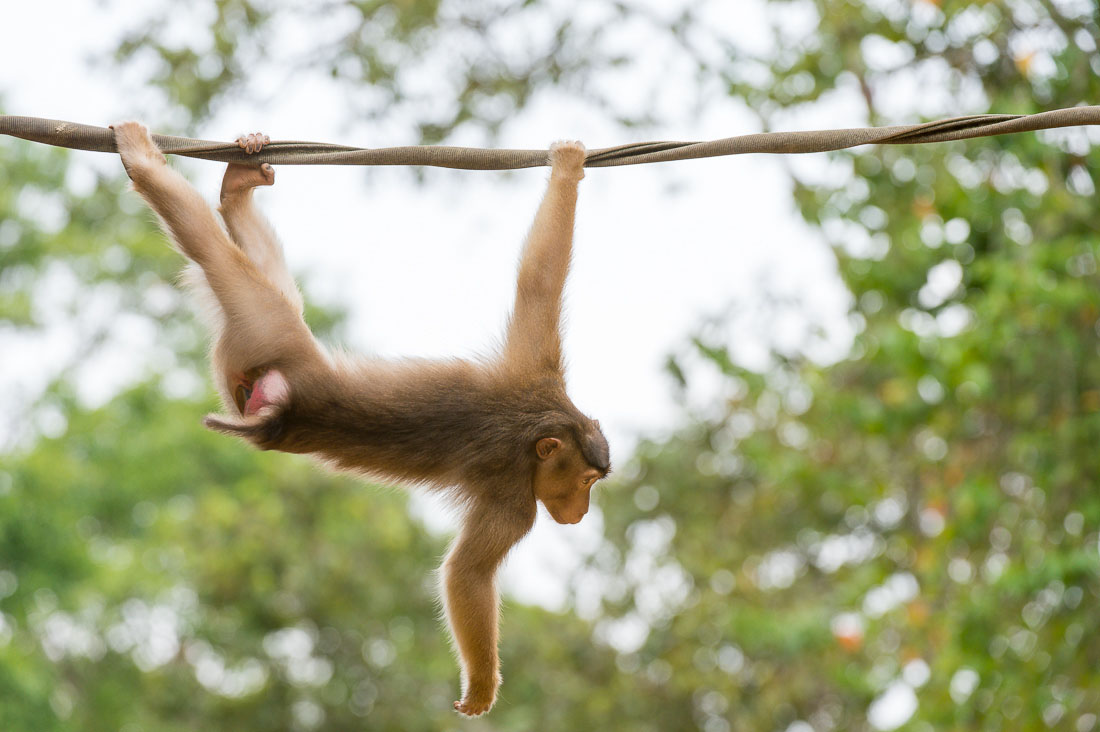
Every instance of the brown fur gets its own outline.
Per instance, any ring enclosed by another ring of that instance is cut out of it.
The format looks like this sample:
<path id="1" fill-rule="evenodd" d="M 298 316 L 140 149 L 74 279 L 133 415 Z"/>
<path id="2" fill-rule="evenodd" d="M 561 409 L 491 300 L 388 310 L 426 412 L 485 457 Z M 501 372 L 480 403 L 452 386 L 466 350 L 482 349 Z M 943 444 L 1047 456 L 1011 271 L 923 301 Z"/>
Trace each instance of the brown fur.
<path id="1" fill-rule="evenodd" d="M 207 416 L 208 427 L 242 437 L 259 448 L 311 454 L 339 469 L 449 492 L 466 509 L 462 529 L 442 567 L 444 605 L 464 672 L 464 694 L 454 709 L 475 716 L 491 709 L 500 681 L 497 651 L 498 604 L 495 576 L 501 560 L 532 527 L 540 499 L 557 522 L 577 523 L 588 510 L 590 487 L 610 470 L 607 443 L 597 423 L 580 413 L 565 393 L 559 325 L 562 293 L 570 262 L 577 184 L 583 176 L 584 148 L 578 143 L 557 143 L 550 151 L 552 170 L 548 189 L 532 226 L 519 269 L 515 304 L 501 353 L 483 361 L 377 360 L 330 355 L 315 339 L 302 319 L 302 301 L 272 229 L 252 205 L 252 188 L 275 182 L 271 166 L 229 165 L 223 182 L 220 209 L 225 229 L 184 178 L 170 169 L 141 124 L 124 123 L 114 127 L 119 153 L 136 189 L 160 217 L 181 252 L 194 262 L 186 277 L 207 306 L 216 341 L 211 353 L 214 376 L 229 416 Z M 249 152 L 260 150 L 268 138 L 257 133 L 237 140 Z"/>

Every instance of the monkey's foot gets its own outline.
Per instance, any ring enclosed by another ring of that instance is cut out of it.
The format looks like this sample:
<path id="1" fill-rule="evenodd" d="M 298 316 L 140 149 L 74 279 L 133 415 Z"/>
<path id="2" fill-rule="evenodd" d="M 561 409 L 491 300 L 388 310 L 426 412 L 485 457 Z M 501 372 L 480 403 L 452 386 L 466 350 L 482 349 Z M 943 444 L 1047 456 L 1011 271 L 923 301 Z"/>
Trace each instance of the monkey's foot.
<path id="1" fill-rule="evenodd" d="M 275 178 L 275 172 L 272 166 L 266 163 L 257 166 L 231 163 L 227 167 L 223 180 L 220 197 L 223 202 L 229 199 L 247 192 L 258 186 L 268 186 L 273 185 Z"/>
<path id="2" fill-rule="evenodd" d="M 258 132 L 240 136 L 236 141 L 239 148 L 245 149 L 247 153 L 252 154 L 261 150 L 263 146 L 270 142 L 270 138 L 262 133 Z"/>
<path id="3" fill-rule="evenodd" d="M 258 186 L 269 186 L 274 184 L 275 174 L 273 167 L 266 163 L 254 165 L 230 163 L 223 178 L 220 196 L 223 202 L 234 197 L 245 193 Z M 253 133 L 248 135 L 243 135 L 237 139 L 237 145 L 250 154 L 258 152 L 270 141 L 269 137 L 261 133 Z"/>
<path id="4" fill-rule="evenodd" d="M 453 702 L 454 709 L 461 714 L 472 717 L 478 716 L 489 711 L 494 704 L 497 684 L 471 684 L 466 691 L 462 700 Z"/>
<path id="5" fill-rule="evenodd" d="M 128 175 L 133 179 L 135 174 L 140 174 L 141 169 L 166 164 L 166 160 L 153 141 L 146 127 L 138 122 L 128 121 L 111 125 L 110 128 L 114 131 L 116 146 Z"/>
<path id="6" fill-rule="evenodd" d="M 259 414 L 265 407 L 285 405 L 290 392 L 290 386 L 286 379 L 279 371 L 273 369 L 258 375 L 253 371 L 235 377 L 236 384 L 233 390 L 234 401 L 240 413 L 245 416 Z"/>
<path id="7" fill-rule="evenodd" d="M 549 158 L 552 168 L 552 175 L 566 177 L 578 180 L 584 178 L 584 165 L 586 154 L 585 146 L 580 141 L 559 141 L 551 145 L 549 152 Z"/>

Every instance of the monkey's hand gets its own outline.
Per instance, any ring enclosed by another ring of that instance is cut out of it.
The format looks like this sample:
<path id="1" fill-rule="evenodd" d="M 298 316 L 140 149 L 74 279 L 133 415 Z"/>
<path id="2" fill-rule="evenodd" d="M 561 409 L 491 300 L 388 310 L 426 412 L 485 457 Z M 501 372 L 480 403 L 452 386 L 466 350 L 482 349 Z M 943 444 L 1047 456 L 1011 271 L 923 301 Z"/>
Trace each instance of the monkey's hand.
<path id="1" fill-rule="evenodd" d="M 551 176 L 575 180 L 581 180 L 584 176 L 584 164 L 586 156 L 585 146 L 580 141 L 559 141 L 550 146 L 549 158 L 552 168 Z"/>
<path id="2" fill-rule="evenodd" d="M 461 701 L 455 701 L 453 705 L 455 710 L 466 716 L 475 717 L 489 711 L 495 701 L 496 692 L 500 682 L 499 676 L 481 682 L 471 681 Z"/>
<path id="3" fill-rule="evenodd" d="M 110 125 L 115 134 L 116 146 L 128 175 L 135 182 L 147 172 L 166 164 L 166 160 L 153 141 L 146 127 L 138 122 L 129 121 Z"/>
<path id="4" fill-rule="evenodd" d="M 271 165 L 264 163 L 256 165 L 229 163 L 223 178 L 220 196 L 223 203 L 228 200 L 246 193 L 259 186 L 268 186 L 273 185 L 275 177 L 274 169 Z M 236 141 L 238 146 L 250 154 L 259 152 L 271 139 L 262 133 L 253 133 L 240 136 Z"/>

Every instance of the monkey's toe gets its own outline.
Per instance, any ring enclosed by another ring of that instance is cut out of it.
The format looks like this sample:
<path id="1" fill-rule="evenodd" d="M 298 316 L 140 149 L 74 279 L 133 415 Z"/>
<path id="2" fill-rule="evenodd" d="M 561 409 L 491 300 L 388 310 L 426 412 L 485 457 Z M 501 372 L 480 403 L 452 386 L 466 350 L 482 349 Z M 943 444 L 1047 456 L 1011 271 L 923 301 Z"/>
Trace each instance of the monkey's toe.
<path id="1" fill-rule="evenodd" d="M 270 142 L 270 138 L 265 134 L 257 132 L 258 133 L 252 133 L 238 137 L 237 142 L 238 147 L 244 149 L 248 154 L 252 154 L 261 150 L 266 143 Z"/>

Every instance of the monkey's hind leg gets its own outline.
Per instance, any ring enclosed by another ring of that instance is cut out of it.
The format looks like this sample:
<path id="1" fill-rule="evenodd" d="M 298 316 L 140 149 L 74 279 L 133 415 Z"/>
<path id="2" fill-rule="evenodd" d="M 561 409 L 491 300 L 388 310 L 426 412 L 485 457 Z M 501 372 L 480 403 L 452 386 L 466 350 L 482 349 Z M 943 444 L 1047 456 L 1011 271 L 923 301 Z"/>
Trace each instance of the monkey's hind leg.
<path id="1" fill-rule="evenodd" d="M 230 163 L 227 167 L 221 187 L 219 211 L 233 240 L 255 265 L 260 272 L 276 287 L 299 314 L 304 310 L 302 296 L 286 264 L 283 250 L 271 225 L 253 204 L 253 192 L 256 187 L 274 185 L 275 171 L 269 164 L 250 165 Z M 259 152 L 270 139 L 261 133 L 239 136 L 237 145 L 249 153 Z"/>
<path id="2" fill-rule="evenodd" d="M 222 373 L 219 388 L 232 395 L 239 381 L 255 371 L 313 362 L 321 359 L 316 343 L 297 310 L 241 249 L 232 242 L 200 195 L 180 174 L 169 168 L 143 125 L 130 122 L 114 126 L 116 143 L 124 165 L 136 189 L 160 217 L 182 253 L 198 265 L 222 312 L 221 332 L 215 351 L 215 364 Z M 237 400 L 227 399 L 227 407 Z"/>

